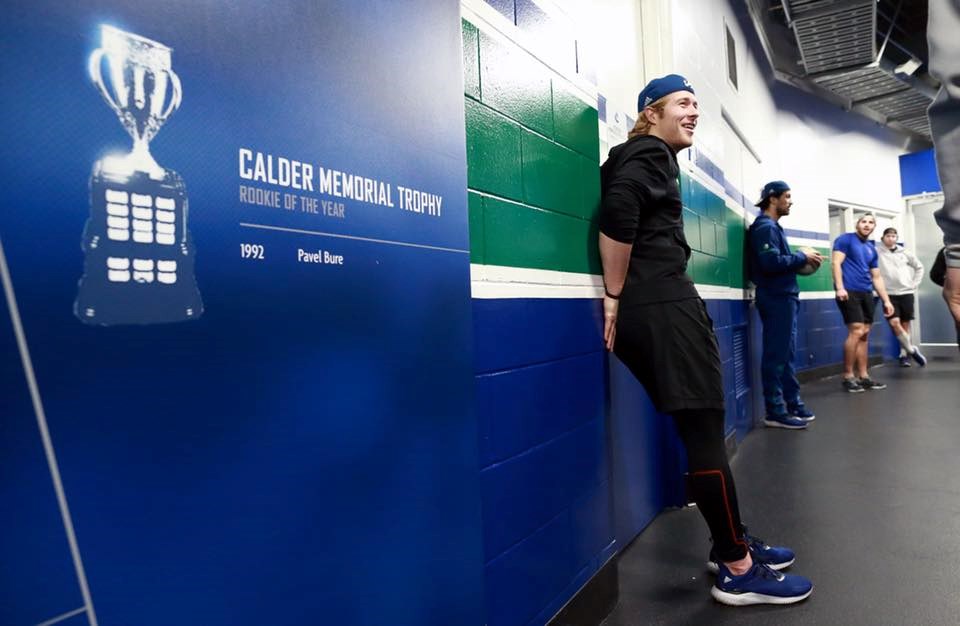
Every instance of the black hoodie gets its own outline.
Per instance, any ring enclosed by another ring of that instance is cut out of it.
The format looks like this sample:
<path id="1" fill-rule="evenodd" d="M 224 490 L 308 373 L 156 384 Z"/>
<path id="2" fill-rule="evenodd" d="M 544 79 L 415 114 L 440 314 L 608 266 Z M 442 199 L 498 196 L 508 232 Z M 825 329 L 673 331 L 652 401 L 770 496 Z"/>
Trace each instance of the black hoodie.
<path id="1" fill-rule="evenodd" d="M 635 303 L 661 302 L 699 297 L 694 284 L 685 271 L 690 252 L 683 230 L 682 205 L 678 180 L 679 168 L 675 152 L 668 144 L 655 136 L 637 136 L 611 150 L 608 158 L 601 168 L 602 197 L 599 221 L 600 232 L 617 241 L 632 244 L 631 256 L 624 290 L 626 299 Z"/>

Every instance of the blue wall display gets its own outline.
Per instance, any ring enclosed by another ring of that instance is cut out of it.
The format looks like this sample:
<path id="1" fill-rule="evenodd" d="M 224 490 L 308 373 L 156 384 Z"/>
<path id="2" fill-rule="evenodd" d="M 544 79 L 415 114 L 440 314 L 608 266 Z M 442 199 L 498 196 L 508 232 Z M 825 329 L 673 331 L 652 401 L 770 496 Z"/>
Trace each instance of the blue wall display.
<path id="1" fill-rule="evenodd" d="M 472 343 L 459 4 L 392 1 L 240 3 L 180 0 L 163 3 L 22 3 L 4 10 L 0 139 L 4 181 L 0 222 L 4 284 L 0 322 L 0 623 L 13 626 L 61 618 L 65 624 L 271 624 L 482 625 L 484 621 L 476 421 L 472 411 Z"/>
<path id="2" fill-rule="evenodd" d="M 942 191 L 937 172 L 934 150 L 931 148 L 923 151 L 901 155 L 899 161 L 901 184 L 901 196 L 907 196 L 925 193 L 934 193 Z"/>

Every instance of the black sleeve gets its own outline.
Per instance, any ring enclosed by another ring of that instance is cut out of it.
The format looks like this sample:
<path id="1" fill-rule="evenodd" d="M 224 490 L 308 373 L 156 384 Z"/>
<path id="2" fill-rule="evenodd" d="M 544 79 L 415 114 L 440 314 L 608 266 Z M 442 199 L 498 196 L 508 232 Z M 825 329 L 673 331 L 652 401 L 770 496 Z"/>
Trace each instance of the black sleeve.
<path id="1" fill-rule="evenodd" d="M 672 161 L 666 147 L 657 143 L 644 142 L 635 146 L 628 146 L 631 150 L 612 166 L 612 170 L 603 179 L 604 185 L 599 218 L 599 230 L 610 238 L 623 243 L 631 243 L 635 240 L 641 212 L 651 208 L 668 193 Z"/>
<path id="2" fill-rule="evenodd" d="M 938 252 L 929 274 L 930 280 L 939 286 L 943 287 L 945 282 L 946 271 L 945 248 L 941 248 Z"/>

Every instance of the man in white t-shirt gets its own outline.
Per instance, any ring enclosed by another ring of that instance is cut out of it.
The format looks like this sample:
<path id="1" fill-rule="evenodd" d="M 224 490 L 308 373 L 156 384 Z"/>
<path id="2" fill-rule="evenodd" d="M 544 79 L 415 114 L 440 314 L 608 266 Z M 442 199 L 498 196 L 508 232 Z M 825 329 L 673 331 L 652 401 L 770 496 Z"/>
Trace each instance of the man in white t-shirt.
<path id="1" fill-rule="evenodd" d="M 886 318 L 894 335 L 900 344 L 899 362 L 902 367 L 909 367 L 911 358 L 917 362 L 921 367 L 926 365 L 926 359 L 915 345 L 910 342 L 910 324 L 914 317 L 916 291 L 924 275 L 924 267 L 917 257 L 898 243 L 898 233 L 895 228 L 889 227 L 884 230 L 881 244 L 876 247 L 878 255 L 878 266 L 894 310 L 893 315 Z"/>

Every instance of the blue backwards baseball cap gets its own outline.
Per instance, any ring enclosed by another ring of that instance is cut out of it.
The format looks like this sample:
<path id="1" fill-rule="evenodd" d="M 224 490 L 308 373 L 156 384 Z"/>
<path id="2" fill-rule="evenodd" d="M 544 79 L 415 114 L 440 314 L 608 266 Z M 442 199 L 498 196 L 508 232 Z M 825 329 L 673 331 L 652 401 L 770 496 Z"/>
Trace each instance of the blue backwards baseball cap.
<path id="1" fill-rule="evenodd" d="M 682 76 L 675 74 L 670 74 L 663 77 L 651 80 L 640 93 L 638 97 L 638 111 L 642 111 L 646 107 L 663 97 L 671 93 L 679 91 L 688 91 L 691 93 L 695 93 L 688 80 Z"/>
<path id="2" fill-rule="evenodd" d="M 790 190 L 789 184 L 781 180 L 775 180 L 767 183 L 763 188 L 760 199 L 754 206 L 760 207 L 768 197 L 772 195 L 779 195 L 786 191 Z"/>

